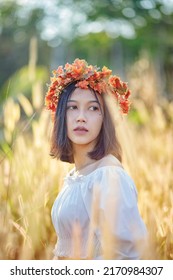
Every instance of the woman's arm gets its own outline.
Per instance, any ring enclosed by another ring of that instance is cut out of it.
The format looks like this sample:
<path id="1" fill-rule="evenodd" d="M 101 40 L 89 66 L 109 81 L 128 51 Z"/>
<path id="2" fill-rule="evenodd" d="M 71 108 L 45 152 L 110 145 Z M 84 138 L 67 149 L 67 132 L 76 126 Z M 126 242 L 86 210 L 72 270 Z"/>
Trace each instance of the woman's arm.
<path id="1" fill-rule="evenodd" d="M 140 259 L 142 256 L 146 242 L 146 238 L 147 234 L 146 228 L 142 220 L 138 210 L 136 189 L 134 184 L 132 180 L 124 170 L 120 168 L 119 169 L 111 168 L 104 171 L 100 184 L 99 189 L 100 187 L 99 222 L 99 230 L 101 234 L 101 241 L 104 258 L 113 259 Z"/>

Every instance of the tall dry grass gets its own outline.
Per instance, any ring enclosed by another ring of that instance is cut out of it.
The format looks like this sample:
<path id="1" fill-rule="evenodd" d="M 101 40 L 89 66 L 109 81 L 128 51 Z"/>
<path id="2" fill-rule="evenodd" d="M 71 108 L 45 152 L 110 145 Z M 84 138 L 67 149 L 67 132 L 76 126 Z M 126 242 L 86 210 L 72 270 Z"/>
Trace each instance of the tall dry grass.
<path id="1" fill-rule="evenodd" d="M 134 124 L 134 123 L 123 121 L 123 125 L 119 126 L 122 144 L 124 148 L 124 164 L 133 178 L 137 186 L 138 191 L 139 209 L 149 231 L 151 242 L 150 252 L 148 252 L 148 258 L 161 259 L 173 259 L 173 151 L 172 147 L 173 139 L 173 124 L 170 120 L 173 116 L 173 104 L 168 105 L 167 111 L 165 116 L 163 108 L 157 105 L 153 105 L 152 112 L 148 113 L 143 103 L 138 101 L 135 105 L 137 110 L 146 117 L 144 124 L 139 127 Z"/>
<path id="2" fill-rule="evenodd" d="M 2 149 L 0 155 L 0 244 L 0 259 L 49 259 L 52 255 L 52 251 L 55 241 L 55 236 L 50 217 L 50 210 L 53 202 L 59 190 L 62 178 L 69 169 L 68 165 L 52 160 L 49 155 L 49 139 L 51 131 L 51 123 L 49 113 L 44 110 L 35 114 L 33 120 L 34 105 L 23 96 L 22 101 L 23 107 L 19 106 L 19 102 L 15 102 L 10 97 L 4 107 L 4 135 L 6 142 L 2 145 Z M 29 108 L 32 109 L 29 114 Z"/>
<path id="3" fill-rule="evenodd" d="M 4 106 L 4 129 L 3 131 L 5 140 L 0 155 L 1 160 L 0 171 L 0 259 L 48 259 L 52 258 L 52 251 L 56 241 L 56 236 L 51 221 L 51 217 L 50 213 L 53 202 L 60 189 L 63 177 L 71 167 L 70 165 L 52 160 L 49 155 L 49 140 L 51 132 L 51 123 L 49 113 L 40 109 L 42 105 L 35 107 L 34 102 L 27 100 L 25 96 L 21 96 L 17 102 L 9 98 Z M 151 242 L 151 246 L 147 258 L 162 259 L 173 259 L 173 174 L 172 170 L 173 158 L 173 151 L 172 147 L 173 139 L 173 104 L 164 101 L 161 106 L 153 102 L 152 107 L 148 108 L 145 103 L 136 99 L 133 104 L 134 112 L 127 118 L 119 119 L 116 125 L 116 127 L 123 150 L 123 164 L 135 181 L 138 191 L 139 206 L 140 212 L 148 228 Z M 40 99 L 40 104 L 44 101 Z M 35 110 L 39 113 L 34 114 Z M 12 148 L 9 147 L 12 142 Z"/>

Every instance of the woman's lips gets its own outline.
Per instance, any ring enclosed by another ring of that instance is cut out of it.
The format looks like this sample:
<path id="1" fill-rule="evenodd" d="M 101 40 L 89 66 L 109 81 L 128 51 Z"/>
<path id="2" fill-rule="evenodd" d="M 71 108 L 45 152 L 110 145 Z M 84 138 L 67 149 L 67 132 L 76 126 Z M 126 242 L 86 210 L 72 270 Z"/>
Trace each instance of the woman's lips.
<path id="1" fill-rule="evenodd" d="M 75 134 L 79 135 L 83 135 L 87 133 L 89 131 L 84 127 L 76 127 L 74 130 Z"/>
<path id="2" fill-rule="evenodd" d="M 77 129 L 79 130 L 74 130 L 75 134 L 83 135 L 84 134 L 88 132 L 89 131 L 82 129 L 84 130 L 81 130 Z"/>
<path id="3" fill-rule="evenodd" d="M 87 131 L 85 132 L 89 131 L 84 127 L 77 127 L 73 130 L 76 131 Z"/>

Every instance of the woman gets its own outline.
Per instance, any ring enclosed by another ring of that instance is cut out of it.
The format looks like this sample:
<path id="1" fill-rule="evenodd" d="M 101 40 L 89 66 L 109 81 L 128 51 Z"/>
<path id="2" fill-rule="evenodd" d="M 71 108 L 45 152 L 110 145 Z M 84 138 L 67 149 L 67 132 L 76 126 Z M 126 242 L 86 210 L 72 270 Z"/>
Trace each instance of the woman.
<path id="1" fill-rule="evenodd" d="M 52 208 L 52 219 L 58 238 L 54 251 L 55 258 L 62 259 L 141 259 L 144 250 L 147 232 L 144 224 L 140 216 L 137 205 L 137 194 L 135 186 L 132 180 L 124 169 L 121 163 L 121 149 L 115 131 L 115 127 L 108 108 L 106 99 L 110 95 L 114 97 L 121 113 L 127 113 L 129 108 L 129 100 L 130 92 L 127 87 L 118 77 L 111 75 L 111 70 L 105 67 L 100 72 L 97 68 L 87 64 L 84 60 L 76 59 L 73 64 L 66 64 L 64 68 L 61 66 L 55 71 L 46 96 L 46 105 L 48 109 L 52 111 L 54 124 L 52 137 L 51 150 L 51 154 L 53 157 L 69 163 L 74 163 L 75 167 L 65 176 L 63 188 L 56 199 Z"/>

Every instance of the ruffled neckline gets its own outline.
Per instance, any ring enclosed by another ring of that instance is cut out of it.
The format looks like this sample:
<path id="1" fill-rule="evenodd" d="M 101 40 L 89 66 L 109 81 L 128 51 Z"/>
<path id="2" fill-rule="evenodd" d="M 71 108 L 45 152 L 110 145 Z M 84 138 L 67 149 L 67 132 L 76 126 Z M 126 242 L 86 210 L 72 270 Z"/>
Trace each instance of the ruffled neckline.
<path id="1" fill-rule="evenodd" d="M 117 166 L 123 168 L 122 164 L 121 163 L 116 157 L 111 154 L 109 154 L 107 155 L 101 159 L 96 161 L 96 162 L 90 164 L 83 168 L 79 171 L 78 170 L 77 172 L 75 167 L 66 175 L 65 179 L 69 179 L 73 181 L 80 180 L 84 178 L 87 178 L 92 174 L 98 170 L 102 167 L 108 167 L 112 166 L 116 167 Z"/>

